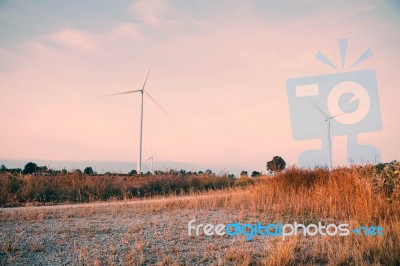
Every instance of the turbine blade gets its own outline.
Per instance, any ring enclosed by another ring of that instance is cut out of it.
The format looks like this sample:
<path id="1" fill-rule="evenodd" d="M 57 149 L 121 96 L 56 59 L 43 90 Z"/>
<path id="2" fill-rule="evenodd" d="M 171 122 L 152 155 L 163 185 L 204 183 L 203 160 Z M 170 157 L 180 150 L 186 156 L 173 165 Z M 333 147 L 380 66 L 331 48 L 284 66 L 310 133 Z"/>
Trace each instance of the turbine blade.
<path id="1" fill-rule="evenodd" d="M 102 97 L 107 97 L 112 96 L 125 94 L 129 94 L 141 91 L 142 90 L 132 90 L 134 91 L 129 91 L 116 93 L 99 96 Z"/>
<path id="2" fill-rule="evenodd" d="M 171 116 L 158 102 L 146 91 L 144 91 L 145 93 L 149 98 L 149 99 L 153 101 L 153 103 L 157 105 L 167 116 L 171 117 Z"/>
<path id="3" fill-rule="evenodd" d="M 320 112 L 320 113 L 324 115 L 326 119 L 328 119 L 331 117 L 328 115 L 316 104 L 308 97 L 307 98 Z"/>
<path id="4" fill-rule="evenodd" d="M 145 86 L 147 82 L 148 77 L 152 64 L 153 57 L 152 57 L 150 62 L 146 76 L 143 84 L 142 90 L 144 90 Z"/>

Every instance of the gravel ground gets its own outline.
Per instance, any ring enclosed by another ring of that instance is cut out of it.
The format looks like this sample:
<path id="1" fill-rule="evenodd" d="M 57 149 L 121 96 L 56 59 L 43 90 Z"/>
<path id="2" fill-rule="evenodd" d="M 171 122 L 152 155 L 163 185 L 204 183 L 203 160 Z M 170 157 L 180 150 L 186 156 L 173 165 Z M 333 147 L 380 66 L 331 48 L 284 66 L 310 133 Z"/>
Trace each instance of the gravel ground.
<path id="1" fill-rule="evenodd" d="M 45 208 L 41 207 L 10 209 L 0 209 L 0 238 L 1 242 L 0 257 L 0 265 L 156 265 L 189 265 L 234 264 L 242 260 L 261 260 L 271 244 L 276 239 L 257 237 L 250 241 L 245 241 L 244 237 L 214 236 L 188 236 L 187 225 L 190 220 L 197 219 L 196 223 L 226 224 L 240 219 L 240 213 L 229 213 L 222 210 L 190 210 L 164 209 L 157 211 L 148 207 L 138 208 L 128 204 L 117 204 L 82 205 L 78 208 L 70 206 Z"/>

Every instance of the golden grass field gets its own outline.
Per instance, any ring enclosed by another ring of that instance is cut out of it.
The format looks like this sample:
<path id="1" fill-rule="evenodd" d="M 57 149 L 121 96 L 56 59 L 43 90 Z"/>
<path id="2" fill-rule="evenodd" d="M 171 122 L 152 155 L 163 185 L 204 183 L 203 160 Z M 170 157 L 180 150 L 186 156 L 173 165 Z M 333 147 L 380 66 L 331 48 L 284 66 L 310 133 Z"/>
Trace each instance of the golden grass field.
<path id="1" fill-rule="evenodd" d="M 374 166 L 355 166 L 349 168 L 306 170 L 291 168 L 277 175 L 260 177 L 251 185 L 179 196 L 168 196 L 156 198 L 56 206 L 8 208 L 0 209 L 0 235 L 1 243 L 0 258 L 1 264 L 30 265 L 34 264 L 49 265 L 219 265 L 400 265 L 400 208 L 398 171 L 393 173 L 389 191 L 387 186 L 388 180 L 381 176 L 374 175 Z M 246 241 L 244 236 L 237 237 L 221 236 L 188 236 L 187 225 L 191 219 L 197 219 L 197 223 L 258 222 L 270 223 L 280 221 L 289 223 L 296 222 L 305 224 L 322 222 L 337 223 L 349 223 L 350 227 L 364 225 L 369 226 L 378 225 L 384 228 L 382 236 L 363 236 L 350 235 L 345 237 L 335 236 L 292 236 L 283 241 L 281 238 L 256 236 L 252 241 Z"/>

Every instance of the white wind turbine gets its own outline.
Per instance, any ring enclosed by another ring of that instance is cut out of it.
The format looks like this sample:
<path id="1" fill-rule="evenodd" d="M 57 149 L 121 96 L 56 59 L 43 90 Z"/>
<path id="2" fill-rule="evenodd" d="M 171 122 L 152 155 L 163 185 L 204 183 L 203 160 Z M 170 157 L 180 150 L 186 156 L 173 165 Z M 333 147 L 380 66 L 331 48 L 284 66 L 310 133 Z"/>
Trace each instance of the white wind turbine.
<path id="1" fill-rule="evenodd" d="M 325 122 L 329 123 L 328 124 L 328 141 L 329 163 L 329 167 L 331 168 L 333 167 L 332 162 L 332 149 L 331 132 L 331 120 L 335 118 L 344 114 L 346 113 L 344 112 L 342 113 L 334 116 L 330 116 L 326 113 L 316 104 L 308 97 L 307 98 L 319 111 L 325 118 Z"/>
<path id="2" fill-rule="evenodd" d="M 153 159 L 154 159 L 153 155 L 146 160 L 147 161 L 151 160 L 151 172 L 154 176 L 153 165 Z"/>
<path id="3" fill-rule="evenodd" d="M 145 87 L 151 67 L 151 61 L 150 63 L 142 88 L 138 90 L 134 90 L 130 91 L 115 93 L 102 96 L 103 97 L 105 97 L 117 95 L 128 94 L 140 92 L 141 94 L 141 105 L 140 120 L 140 124 L 139 145 L 139 158 L 137 164 L 137 173 L 141 175 L 142 157 L 142 142 L 143 122 L 143 105 L 144 101 L 143 96 L 145 93 L 149 98 L 154 103 L 166 114 L 170 116 L 168 112 L 145 90 Z"/>

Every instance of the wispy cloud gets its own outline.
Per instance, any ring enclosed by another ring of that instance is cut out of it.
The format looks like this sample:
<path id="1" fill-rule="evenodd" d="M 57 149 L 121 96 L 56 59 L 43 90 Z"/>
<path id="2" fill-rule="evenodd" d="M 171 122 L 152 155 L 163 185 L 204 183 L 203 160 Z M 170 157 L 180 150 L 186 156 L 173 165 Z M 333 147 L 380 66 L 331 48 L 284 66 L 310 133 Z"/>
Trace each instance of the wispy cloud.
<path id="1" fill-rule="evenodd" d="M 69 28 L 60 30 L 47 36 L 46 40 L 53 44 L 74 51 L 81 52 L 87 54 L 105 54 L 114 50 L 113 47 L 116 43 L 130 41 L 138 42 L 142 41 L 142 37 L 136 25 L 131 23 L 122 22 L 104 32 L 96 33 Z"/>
<path id="2" fill-rule="evenodd" d="M 86 52 L 96 52 L 100 50 L 100 47 L 98 43 L 98 37 L 85 32 L 73 29 L 65 29 L 55 33 L 51 35 L 50 39 L 55 42 L 65 47 L 78 50 L 82 50 Z"/>
<path id="3" fill-rule="evenodd" d="M 143 22 L 150 25 L 154 26 L 158 26 L 162 23 L 165 22 L 165 18 L 163 17 L 167 11 L 167 6 L 166 1 L 156 0 L 141 0 L 133 3 L 128 9 L 128 10 Z"/>
<path id="4" fill-rule="evenodd" d="M 379 7 L 382 4 L 383 0 L 363 0 L 361 4 L 355 8 L 359 9 L 358 10 L 366 11 L 370 11 L 375 9 Z"/>
<path id="5" fill-rule="evenodd" d="M 113 29 L 111 33 L 105 36 L 105 38 L 109 39 L 117 37 L 135 40 L 137 41 L 141 41 L 142 40 L 142 36 L 137 26 L 131 23 L 124 22 L 119 24 Z"/>
<path id="6" fill-rule="evenodd" d="M 183 11 L 177 4 L 171 1 L 151 0 L 141 0 L 133 2 L 128 8 L 128 11 L 133 17 L 136 20 L 144 27 L 150 27 L 160 29 L 168 29 L 173 30 L 187 28 L 195 29 L 204 27 L 204 22 L 192 16 L 188 13 Z"/>

